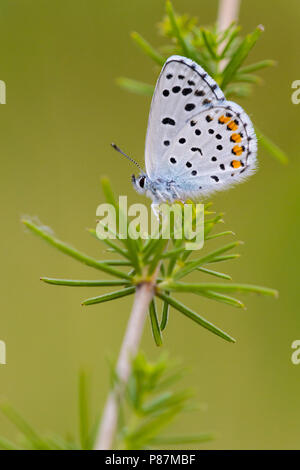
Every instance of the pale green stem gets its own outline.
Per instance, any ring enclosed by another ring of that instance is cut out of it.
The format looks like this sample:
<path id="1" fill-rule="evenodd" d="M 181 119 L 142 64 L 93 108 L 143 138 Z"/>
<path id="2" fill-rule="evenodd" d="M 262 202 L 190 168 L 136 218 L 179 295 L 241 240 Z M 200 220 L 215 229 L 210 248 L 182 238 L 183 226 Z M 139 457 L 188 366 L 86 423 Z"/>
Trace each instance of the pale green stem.
<path id="1" fill-rule="evenodd" d="M 220 0 L 219 5 L 218 15 L 217 22 L 218 31 L 221 32 L 225 31 L 232 23 L 232 22 L 237 21 L 239 13 L 240 6 L 241 0 Z M 220 63 L 220 71 L 223 70 L 227 63 L 227 59 L 223 59 Z M 223 45 L 219 51 L 221 54 Z"/>

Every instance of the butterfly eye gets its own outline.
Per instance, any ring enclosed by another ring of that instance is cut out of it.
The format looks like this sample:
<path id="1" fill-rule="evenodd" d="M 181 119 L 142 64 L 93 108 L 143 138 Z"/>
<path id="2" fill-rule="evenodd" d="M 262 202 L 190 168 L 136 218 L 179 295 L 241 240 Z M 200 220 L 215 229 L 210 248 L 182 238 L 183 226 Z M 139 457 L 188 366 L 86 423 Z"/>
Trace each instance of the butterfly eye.
<path id="1" fill-rule="evenodd" d="M 141 188 L 144 188 L 145 182 L 145 177 L 141 177 L 139 181 L 139 184 Z"/>

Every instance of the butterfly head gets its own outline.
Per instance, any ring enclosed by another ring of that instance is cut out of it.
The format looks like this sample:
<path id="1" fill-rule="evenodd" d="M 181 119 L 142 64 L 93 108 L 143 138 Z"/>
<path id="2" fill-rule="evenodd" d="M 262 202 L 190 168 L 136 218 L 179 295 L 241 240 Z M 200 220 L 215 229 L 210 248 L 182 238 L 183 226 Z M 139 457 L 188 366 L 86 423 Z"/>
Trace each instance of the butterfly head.
<path id="1" fill-rule="evenodd" d="M 146 175 L 142 173 L 137 177 L 134 175 L 133 174 L 131 179 L 134 187 L 134 188 L 138 193 L 143 194 L 149 189 L 149 181 L 147 175 Z"/>
<path id="2" fill-rule="evenodd" d="M 135 175 L 132 175 L 132 183 L 135 189 L 138 193 L 142 194 L 146 193 L 149 188 L 149 179 L 147 175 L 144 172 L 140 165 L 134 160 L 122 151 L 116 144 L 113 143 L 111 144 L 114 149 L 121 154 L 138 167 L 138 168 L 141 172 L 139 176 L 135 178 Z"/>

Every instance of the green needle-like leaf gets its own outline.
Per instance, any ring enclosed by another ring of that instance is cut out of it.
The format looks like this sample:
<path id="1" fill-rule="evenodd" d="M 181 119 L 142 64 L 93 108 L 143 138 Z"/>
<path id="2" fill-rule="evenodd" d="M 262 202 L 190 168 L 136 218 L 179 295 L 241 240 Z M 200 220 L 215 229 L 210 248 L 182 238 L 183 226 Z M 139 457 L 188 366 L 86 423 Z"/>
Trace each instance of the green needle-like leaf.
<path id="1" fill-rule="evenodd" d="M 162 344 L 162 340 L 161 331 L 159 325 L 157 314 L 155 301 L 153 300 L 152 300 L 149 307 L 150 318 L 153 336 L 156 344 L 157 346 L 161 346 Z"/>
<path id="2" fill-rule="evenodd" d="M 103 191 L 105 195 L 107 202 L 113 205 L 116 211 L 116 215 L 118 220 L 122 226 L 122 232 L 126 229 L 126 233 L 120 233 L 120 226 L 118 226 L 118 239 L 125 245 L 127 249 L 126 254 L 123 255 L 130 259 L 137 273 L 140 273 L 141 271 L 140 261 L 138 255 L 138 241 L 134 240 L 128 236 L 128 224 L 127 215 L 124 213 L 116 202 L 109 180 L 106 178 L 102 178 L 101 182 Z M 111 243 L 108 243 L 112 246 L 118 251 L 122 254 L 118 248 Z"/>
<path id="3" fill-rule="evenodd" d="M 166 11 L 169 17 L 174 37 L 177 39 L 178 43 L 182 50 L 182 54 L 187 57 L 191 58 L 195 61 L 194 53 L 191 49 L 191 47 L 187 42 L 183 36 L 181 32 L 177 23 L 177 22 L 171 1 L 167 0 L 166 5 Z"/>
<path id="4" fill-rule="evenodd" d="M 235 233 L 231 231 L 223 231 L 225 232 L 221 232 L 211 235 L 209 235 L 206 237 L 205 238 L 206 241 L 209 240 L 217 238 L 222 236 L 231 235 L 235 235 Z"/>
<path id="5" fill-rule="evenodd" d="M 158 64 L 161 66 L 163 65 L 165 61 L 164 57 L 161 56 L 140 34 L 136 32 L 131 32 L 131 36 L 135 43 L 150 57 Z"/>
<path id="6" fill-rule="evenodd" d="M 232 279 L 231 276 L 230 276 L 226 274 L 214 271 L 206 268 L 200 267 L 198 267 L 197 270 L 210 275 L 220 278 L 230 280 Z"/>
<path id="7" fill-rule="evenodd" d="M 0 437 L 0 448 L 4 450 L 19 450 L 20 448 L 15 444 L 7 439 L 6 438 Z"/>
<path id="8" fill-rule="evenodd" d="M 248 97 L 251 93 L 251 85 L 244 83 L 243 84 L 239 83 L 239 84 L 234 83 L 230 85 L 229 84 L 226 90 L 226 95 L 227 99 L 232 96 L 242 98 Z"/>
<path id="9" fill-rule="evenodd" d="M 218 256 L 209 261 L 207 264 L 209 264 L 213 263 L 226 261 L 238 258 L 240 257 L 240 254 L 230 254 L 228 255 L 222 256 Z"/>
<path id="10" fill-rule="evenodd" d="M 244 308 L 244 304 L 238 300 L 234 298 L 216 292 L 211 288 L 205 287 L 207 288 L 201 286 L 205 286 L 205 284 L 193 284 L 170 282 L 166 283 L 166 289 L 179 292 L 192 293 L 203 296 L 210 299 L 233 306 L 233 307 Z M 160 283 L 160 288 L 163 289 L 164 285 Z M 215 284 L 206 284 L 207 287 Z"/>
<path id="11" fill-rule="evenodd" d="M 102 261 L 106 264 L 110 266 L 132 266 L 132 264 L 131 262 L 126 260 L 121 260 L 116 259 L 112 260 L 108 260 Z"/>
<path id="12" fill-rule="evenodd" d="M 111 250 L 110 251 L 119 253 L 119 254 L 127 259 L 129 259 L 130 258 L 127 250 L 125 250 L 118 245 L 118 244 L 114 242 L 110 239 L 109 238 L 100 240 L 97 235 L 95 229 L 87 229 L 88 233 L 89 233 L 95 238 L 100 241 L 101 241 L 109 246 Z"/>
<path id="13" fill-rule="evenodd" d="M 240 73 L 251 73 L 259 70 L 265 68 L 269 67 L 274 66 L 276 65 L 276 61 L 272 60 L 265 60 L 251 64 L 247 66 L 241 67 L 239 70 Z"/>
<path id="14" fill-rule="evenodd" d="M 0 406 L 2 413 L 8 418 L 10 422 L 14 424 L 32 445 L 34 449 L 39 449 L 50 450 L 50 448 L 45 440 L 41 438 L 38 434 L 25 420 L 16 410 L 7 403 L 2 403 Z"/>
<path id="15" fill-rule="evenodd" d="M 101 414 L 102 413 L 98 412 L 95 417 L 94 422 L 90 431 L 89 440 L 89 444 L 88 448 L 90 449 L 94 449 L 95 447 L 97 437 L 99 432 L 99 427 L 101 418 Z"/>
<path id="16" fill-rule="evenodd" d="M 237 299 L 228 296 L 223 294 L 218 293 L 213 291 L 203 290 L 198 290 L 200 291 L 195 291 L 194 293 L 210 299 L 219 302 L 229 305 L 233 307 L 245 309 L 245 305 L 240 301 Z"/>
<path id="17" fill-rule="evenodd" d="M 79 280 L 61 279 L 42 277 L 43 278 L 39 278 L 45 283 L 55 285 L 76 287 L 80 286 L 84 287 L 113 286 L 120 286 L 125 285 L 129 283 L 129 281 L 123 280 Z"/>
<path id="18" fill-rule="evenodd" d="M 154 90 L 154 86 L 150 84 L 145 83 L 135 80 L 128 78 L 123 77 L 119 77 L 116 81 L 119 86 L 129 92 L 152 97 Z"/>
<path id="19" fill-rule="evenodd" d="M 160 239 L 158 244 L 156 246 L 156 250 L 152 260 L 149 266 L 148 273 L 148 275 L 152 275 L 156 269 L 159 264 L 162 257 L 162 254 L 165 248 L 168 243 L 168 240 L 166 239 Z"/>
<path id="20" fill-rule="evenodd" d="M 247 74 L 237 73 L 234 77 L 233 82 L 243 82 L 253 84 L 261 84 L 262 82 L 262 81 L 261 77 L 251 74 Z"/>
<path id="21" fill-rule="evenodd" d="M 214 283 L 198 283 L 196 284 L 188 283 L 168 282 L 166 287 L 171 289 L 169 290 L 176 290 L 182 292 L 193 292 L 195 293 L 204 290 L 204 291 L 227 292 L 253 293 L 260 294 L 268 296 L 277 297 L 278 293 L 276 290 L 264 287 L 248 284 L 236 284 L 230 283 L 226 284 Z M 160 283 L 160 288 L 162 285 Z"/>
<path id="22" fill-rule="evenodd" d="M 240 27 L 236 26 L 232 31 L 224 48 L 221 54 L 220 58 L 221 60 L 225 58 L 226 57 L 228 52 L 237 36 L 240 30 Z"/>
<path id="23" fill-rule="evenodd" d="M 77 260 L 87 265 L 97 269 L 105 272 L 119 278 L 130 279 L 130 276 L 123 272 L 112 268 L 108 265 L 103 262 L 98 261 L 91 257 L 79 251 L 67 244 L 63 242 L 51 235 L 49 233 L 46 229 L 39 226 L 35 224 L 31 221 L 27 219 L 23 219 L 22 221 L 26 227 L 30 229 L 34 233 L 39 236 L 60 251 Z"/>
<path id="24" fill-rule="evenodd" d="M 162 315 L 161 319 L 160 330 L 163 331 L 166 327 L 168 322 L 169 312 L 169 304 L 168 302 L 164 302 L 163 305 Z M 166 291 L 166 294 L 169 295 L 169 291 Z"/>
<path id="25" fill-rule="evenodd" d="M 262 26 L 258 26 L 255 31 L 247 35 L 238 48 L 227 65 L 223 73 L 223 78 L 221 84 L 221 88 L 225 89 L 226 87 L 231 81 L 241 65 L 247 57 L 250 51 L 253 47 L 264 30 Z"/>
<path id="26" fill-rule="evenodd" d="M 103 191 L 105 198 L 108 204 L 111 204 L 114 208 L 116 212 L 117 226 L 118 238 L 119 236 L 119 224 L 120 218 L 124 217 L 124 215 L 120 214 L 120 210 L 119 205 L 117 202 L 109 179 L 105 177 L 102 177 L 101 180 L 102 191 Z M 118 251 L 118 244 L 116 250 Z M 96 232 L 95 235 L 97 237 Z M 123 241 L 120 240 L 122 243 Z"/>
<path id="27" fill-rule="evenodd" d="M 125 258 L 129 260 L 130 260 L 130 257 L 128 251 L 122 248 L 116 243 L 112 242 L 112 240 L 108 238 L 106 239 L 101 240 L 101 241 L 110 247 L 114 252 L 118 253 Z"/>
<path id="28" fill-rule="evenodd" d="M 258 143 L 262 146 L 263 146 L 268 153 L 274 157 L 283 164 L 287 164 L 288 162 L 288 158 L 286 154 L 273 142 L 267 137 L 256 127 L 255 126 L 256 135 L 257 133 Z"/>
<path id="29" fill-rule="evenodd" d="M 164 259 L 172 258 L 174 257 L 175 259 L 182 253 L 186 250 L 185 246 L 178 248 L 173 250 L 167 251 L 166 252 L 162 254 L 161 258 Z"/>
<path id="30" fill-rule="evenodd" d="M 135 430 L 131 432 L 126 436 L 127 446 L 127 450 L 139 450 L 156 435 L 160 429 L 170 422 L 182 410 L 182 406 L 179 406 L 165 412 L 152 419 L 150 419 L 145 422 Z"/>
<path id="31" fill-rule="evenodd" d="M 128 287 L 121 290 L 105 294 L 100 296 L 87 299 L 81 303 L 83 304 L 81 305 L 91 305 L 105 302 L 109 301 L 123 297 L 133 294 L 135 291 L 135 287 Z"/>
<path id="32" fill-rule="evenodd" d="M 218 59 L 212 39 L 212 38 L 211 34 L 209 30 L 202 29 L 201 31 L 204 42 L 209 52 L 214 60 L 218 60 Z"/>
<path id="33" fill-rule="evenodd" d="M 183 392 L 165 392 L 156 397 L 149 402 L 149 401 L 144 404 L 142 411 L 145 415 L 156 414 L 167 409 L 181 405 L 189 399 L 193 395 L 187 390 Z"/>
<path id="34" fill-rule="evenodd" d="M 183 268 L 179 268 L 177 272 L 175 274 L 173 278 L 177 280 L 185 276 L 190 273 L 196 269 L 200 266 L 212 261 L 214 258 L 223 253 L 230 250 L 235 247 L 242 243 L 239 241 L 237 241 L 224 246 L 221 248 L 217 249 L 214 251 L 199 259 L 190 262 L 186 264 Z"/>
<path id="35" fill-rule="evenodd" d="M 207 320 L 196 313 L 192 310 L 173 298 L 168 296 L 161 292 L 158 292 L 156 295 L 164 301 L 169 303 L 173 307 L 182 313 L 189 318 L 211 332 L 230 342 L 235 342 L 235 339 L 230 336 L 226 333 Z"/>
<path id="36" fill-rule="evenodd" d="M 115 208 L 117 217 L 119 214 L 119 207 L 116 201 L 111 185 L 110 181 L 107 177 L 103 177 L 102 176 L 101 181 L 102 190 L 105 196 L 107 203 L 111 204 Z"/>

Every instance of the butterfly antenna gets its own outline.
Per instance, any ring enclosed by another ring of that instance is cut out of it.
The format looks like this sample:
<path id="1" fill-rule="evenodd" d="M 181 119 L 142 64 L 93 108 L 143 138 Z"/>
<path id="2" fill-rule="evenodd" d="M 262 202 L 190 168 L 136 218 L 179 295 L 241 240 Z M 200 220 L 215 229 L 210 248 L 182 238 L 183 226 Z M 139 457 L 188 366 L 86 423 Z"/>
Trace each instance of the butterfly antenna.
<path id="1" fill-rule="evenodd" d="M 143 174 L 144 172 L 144 171 L 141 167 L 137 162 L 122 151 L 116 144 L 112 143 L 111 144 L 111 145 L 116 151 L 120 153 L 124 156 L 130 161 L 138 167 Z"/>

